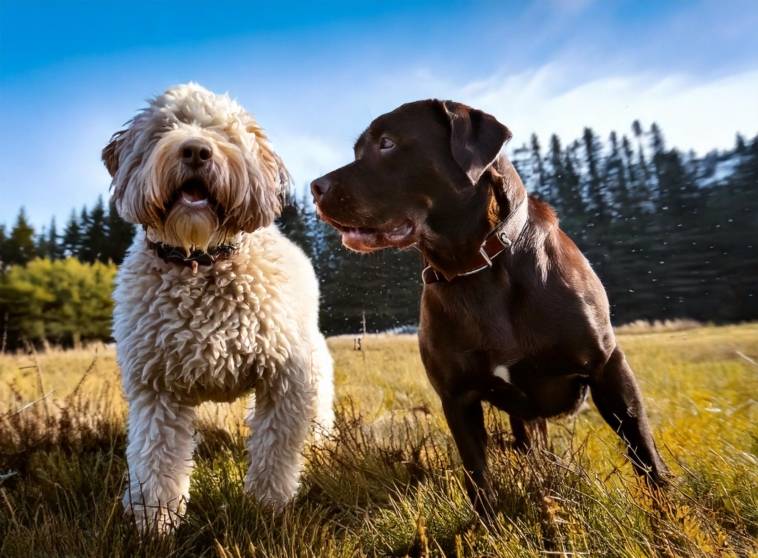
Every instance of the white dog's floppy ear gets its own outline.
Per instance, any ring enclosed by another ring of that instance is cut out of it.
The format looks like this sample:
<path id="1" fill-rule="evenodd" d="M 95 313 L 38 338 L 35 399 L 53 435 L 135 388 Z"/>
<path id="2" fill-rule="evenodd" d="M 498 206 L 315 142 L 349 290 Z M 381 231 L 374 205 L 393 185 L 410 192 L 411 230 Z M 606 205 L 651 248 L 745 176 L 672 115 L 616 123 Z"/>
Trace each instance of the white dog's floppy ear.
<path id="1" fill-rule="evenodd" d="M 108 144 L 103 149 L 101 154 L 102 160 L 111 176 L 113 178 L 118 170 L 120 153 L 122 147 L 125 141 L 128 129 L 124 129 L 113 134 Z"/>
<path id="2" fill-rule="evenodd" d="M 290 203 L 290 197 L 292 186 L 292 177 L 279 155 L 275 153 L 273 155 L 278 168 L 279 184 L 278 196 L 280 204 L 280 211 Z"/>
<path id="3" fill-rule="evenodd" d="M 491 115 L 456 102 L 444 101 L 443 106 L 451 124 L 451 150 L 454 159 L 470 179 L 472 184 L 476 185 L 484 171 L 493 163 L 503 146 L 512 136 L 510 130 Z"/>

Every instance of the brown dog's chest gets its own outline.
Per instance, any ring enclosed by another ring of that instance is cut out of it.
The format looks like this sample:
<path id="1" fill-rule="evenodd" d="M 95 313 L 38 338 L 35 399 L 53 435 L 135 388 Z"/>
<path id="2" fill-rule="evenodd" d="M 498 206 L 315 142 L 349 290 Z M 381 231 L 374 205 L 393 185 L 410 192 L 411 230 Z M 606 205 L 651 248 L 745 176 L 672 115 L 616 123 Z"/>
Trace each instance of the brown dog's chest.
<path id="1" fill-rule="evenodd" d="M 503 369 L 507 371 L 509 381 L 525 393 L 533 408 L 543 417 L 548 418 L 575 412 L 581 404 L 587 394 L 587 376 L 583 373 L 576 373 L 577 367 L 568 353 L 547 349 L 529 355 L 519 344 L 507 316 L 485 328 L 479 322 L 466 319 L 448 321 L 447 335 L 430 337 L 429 332 L 422 327 L 419 339 L 422 358 L 431 384 L 442 397 L 475 397 L 487 400 L 487 391 L 493 376 L 502 374 Z"/>
<path id="2" fill-rule="evenodd" d="M 523 358 L 526 354 L 518 338 L 509 301 L 511 293 L 510 282 L 501 278 L 483 276 L 457 279 L 456 284 L 438 284 L 424 288 L 421 305 L 420 336 L 425 343 L 446 352 L 462 353 L 479 352 L 492 353 L 493 358 L 505 359 L 503 364 L 511 364 Z"/>
<path id="3" fill-rule="evenodd" d="M 535 321 L 545 321 L 532 304 L 514 304 L 512 286 L 506 277 L 494 275 L 489 278 L 485 275 L 467 280 L 467 284 L 443 285 L 425 289 L 422 301 L 421 325 L 419 339 L 422 356 L 430 381 L 439 393 L 461 394 L 475 391 L 486 385 L 496 369 L 506 367 L 512 384 L 522 389 L 545 417 L 555 416 L 574 410 L 584 397 L 586 380 L 583 368 L 583 349 L 566 340 L 570 335 L 557 336 L 552 334 L 550 321 L 541 328 L 535 326 Z M 523 303 L 523 292 L 518 299 Z"/>

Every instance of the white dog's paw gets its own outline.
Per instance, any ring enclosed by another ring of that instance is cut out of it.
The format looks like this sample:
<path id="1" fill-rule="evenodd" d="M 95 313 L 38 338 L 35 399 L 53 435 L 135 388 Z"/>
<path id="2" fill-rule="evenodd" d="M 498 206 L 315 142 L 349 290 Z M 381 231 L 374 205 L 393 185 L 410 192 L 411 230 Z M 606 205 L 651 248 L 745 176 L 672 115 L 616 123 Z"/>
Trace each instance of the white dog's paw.
<path id="1" fill-rule="evenodd" d="M 140 501 L 132 501 L 129 491 L 123 497 L 124 512 L 125 516 L 130 517 L 134 522 L 140 534 L 153 533 L 164 535 L 171 533 L 177 527 L 181 520 L 181 515 L 185 507 L 183 503 L 173 508 L 165 505 L 153 505 L 145 504 Z"/>
<path id="2" fill-rule="evenodd" d="M 333 410 L 330 409 L 325 411 L 322 410 L 312 423 L 312 439 L 315 444 L 326 442 L 334 430 L 335 415 Z"/>
<path id="3" fill-rule="evenodd" d="M 273 478 L 252 474 L 249 472 L 245 479 L 245 491 L 254 496 L 257 501 L 264 506 L 271 508 L 277 512 L 281 512 L 286 505 L 293 500 L 299 487 L 299 481 L 279 475 L 280 478 Z"/>

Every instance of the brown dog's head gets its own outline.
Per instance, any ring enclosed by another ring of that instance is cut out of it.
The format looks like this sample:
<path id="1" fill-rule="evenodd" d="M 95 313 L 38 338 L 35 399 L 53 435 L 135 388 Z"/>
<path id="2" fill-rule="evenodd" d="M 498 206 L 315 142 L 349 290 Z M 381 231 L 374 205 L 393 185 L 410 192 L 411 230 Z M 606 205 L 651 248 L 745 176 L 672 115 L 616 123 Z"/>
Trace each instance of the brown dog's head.
<path id="1" fill-rule="evenodd" d="M 320 216 L 342 234 L 342 241 L 345 246 L 356 251 L 366 252 L 389 247 L 405 248 L 425 238 L 439 234 L 439 224 L 453 225 L 465 217 L 465 208 L 475 200 L 480 200 L 489 195 L 477 187 L 481 177 L 497 157 L 504 144 L 511 136 L 510 131 L 489 114 L 451 101 L 426 100 L 406 104 L 375 119 L 354 145 L 355 161 L 313 181 L 311 188 Z"/>

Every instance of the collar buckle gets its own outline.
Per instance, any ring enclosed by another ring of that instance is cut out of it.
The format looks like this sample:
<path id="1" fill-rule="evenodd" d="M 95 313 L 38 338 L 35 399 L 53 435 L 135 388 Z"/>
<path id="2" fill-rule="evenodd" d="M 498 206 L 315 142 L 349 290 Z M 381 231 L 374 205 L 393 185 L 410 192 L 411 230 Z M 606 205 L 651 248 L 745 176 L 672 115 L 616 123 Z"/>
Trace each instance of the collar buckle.
<path id="1" fill-rule="evenodd" d="M 512 246 L 513 243 L 511 239 L 507 236 L 506 232 L 502 230 L 500 230 L 497 234 L 498 239 L 504 247 L 508 248 Z"/>

